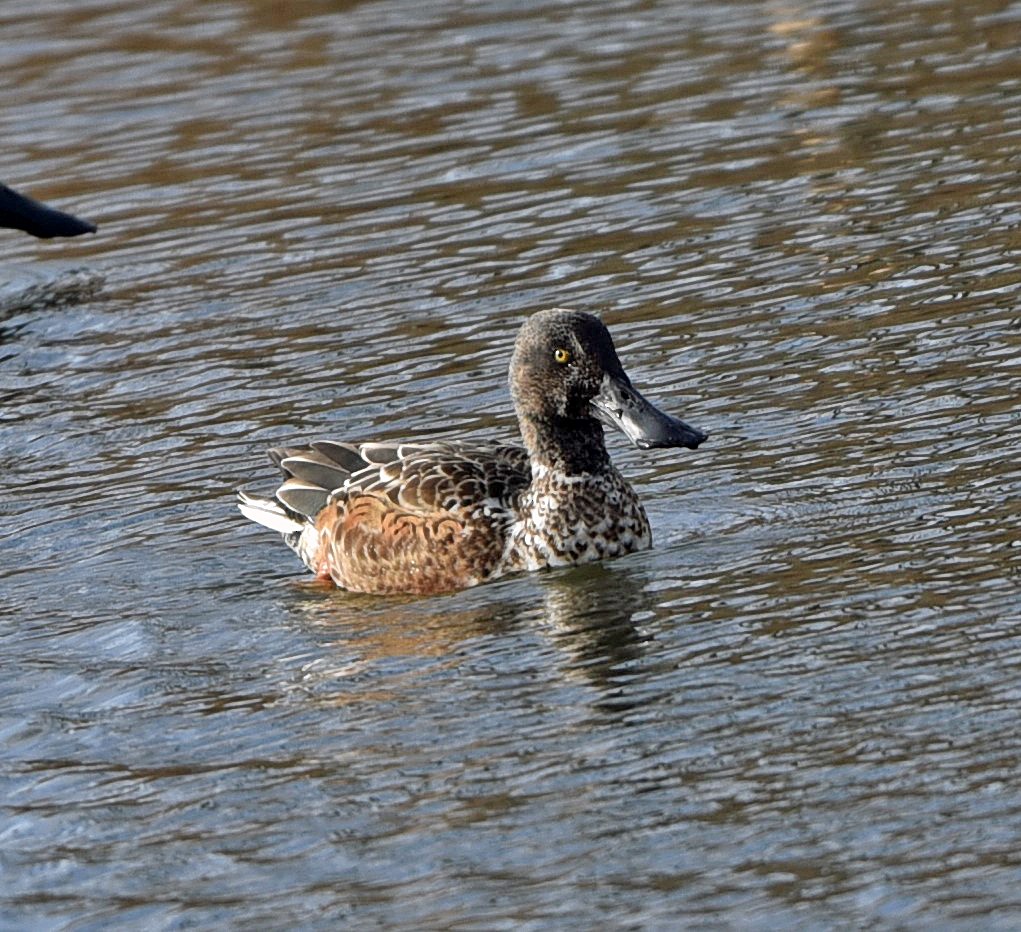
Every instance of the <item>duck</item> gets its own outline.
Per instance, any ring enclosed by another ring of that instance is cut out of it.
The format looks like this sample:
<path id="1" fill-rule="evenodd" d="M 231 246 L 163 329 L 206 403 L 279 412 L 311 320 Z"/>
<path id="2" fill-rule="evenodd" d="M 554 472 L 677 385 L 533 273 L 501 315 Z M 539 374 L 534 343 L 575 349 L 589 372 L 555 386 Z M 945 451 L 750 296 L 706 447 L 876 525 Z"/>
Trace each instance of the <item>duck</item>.
<path id="1" fill-rule="evenodd" d="M 70 237 L 96 232 L 96 225 L 67 213 L 57 210 L 16 191 L 8 186 L 0 184 L 0 227 L 20 230 L 38 238 L 45 239 L 56 237 Z"/>
<path id="2" fill-rule="evenodd" d="M 645 550 L 652 546 L 651 524 L 636 492 L 613 465 L 605 444 L 604 426 L 616 428 L 640 449 L 680 447 L 696 449 L 709 435 L 660 410 L 633 386 L 619 359 L 607 326 L 594 314 L 557 307 L 532 314 L 518 331 L 510 363 L 508 383 L 523 442 L 444 440 L 361 442 L 322 440 L 303 446 L 270 449 L 269 456 L 284 478 L 271 499 L 239 490 L 237 504 L 244 517 L 278 532 L 316 578 L 343 589 L 360 593 L 436 595 L 475 586 L 514 573 L 577 565 Z"/>

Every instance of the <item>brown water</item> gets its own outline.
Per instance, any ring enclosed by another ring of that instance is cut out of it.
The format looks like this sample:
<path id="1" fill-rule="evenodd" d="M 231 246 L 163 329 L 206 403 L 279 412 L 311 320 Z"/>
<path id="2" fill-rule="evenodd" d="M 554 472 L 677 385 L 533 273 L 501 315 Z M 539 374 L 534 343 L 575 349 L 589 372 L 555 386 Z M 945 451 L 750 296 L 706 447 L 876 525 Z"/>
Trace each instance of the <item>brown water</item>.
<path id="1" fill-rule="evenodd" d="M 1017 503 L 1021 472 L 1021 8 L 1008 2 L 513 2 L 42 2 L 0 4 L 2 180 L 100 223 L 97 237 L 45 244 L 2 230 L 0 587 L 0 927 L 329 928 L 1017 927 L 1021 922 L 1021 527 Z M 647 501 L 657 549 L 603 566 L 530 576 L 436 599 L 371 599 L 311 587 L 279 540 L 236 514 L 232 489 L 270 481 L 264 446 L 308 437 L 514 436 L 504 379 L 510 343 L 525 314 L 555 304 L 603 311 L 635 384 L 712 435 L 702 450 L 639 452 L 611 439 L 613 456 Z M 106 284 L 72 304 L 16 299 L 29 286 L 72 276 Z"/>

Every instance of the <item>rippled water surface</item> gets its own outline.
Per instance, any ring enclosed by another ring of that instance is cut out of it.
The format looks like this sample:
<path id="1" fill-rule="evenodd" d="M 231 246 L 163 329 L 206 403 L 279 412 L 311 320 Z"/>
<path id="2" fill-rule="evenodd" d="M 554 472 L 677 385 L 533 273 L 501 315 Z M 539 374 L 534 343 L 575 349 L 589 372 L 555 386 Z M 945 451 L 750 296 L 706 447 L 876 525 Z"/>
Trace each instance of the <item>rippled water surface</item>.
<path id="1" fill-rule="evenodd" d="M 347 2 L 0 3 L 2 181 L 100 223 L 96 237 L 45 243 L 0 230 L 0 517 L 0 927 L 366 927 L 491 928 L 904 927 L 1016 928 L 1021 921 L 1021 528 L 1017 503 L 1021 474 L 1021 7 L 1005 0 L 873 2 Z M 638 451 L 611 437 L 613 457 L 644 496 L 657 539 L 655 550 L 596 567 L 520 577 L 440 599 L 378 599 L 317 588 L 274 535 L 246 523 L 233 508 L 233 488 L 271 482 L 264 447 L 298 439 L 516 435 L 504 380 L 512 337 L 528 312 L 557 304 L 601 311 L 636 385 L 712 435 L 700 451 Z"/>

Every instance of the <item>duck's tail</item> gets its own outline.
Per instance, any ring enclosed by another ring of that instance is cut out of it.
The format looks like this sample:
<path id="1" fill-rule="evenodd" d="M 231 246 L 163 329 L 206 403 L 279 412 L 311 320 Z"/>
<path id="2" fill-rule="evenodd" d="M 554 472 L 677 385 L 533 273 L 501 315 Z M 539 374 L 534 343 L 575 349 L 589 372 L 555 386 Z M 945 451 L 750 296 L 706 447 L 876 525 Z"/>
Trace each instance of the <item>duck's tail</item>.
<path id="1" fill-rule="evenodd" d="M 332 490 L 342 488 L 351 471 L 333 455 L 310 448 L 277 448 L 269 451 L 270 458 L 283 472 L 285 479 L 271 499 L 238 491 L 238 508 L 245 517 L 281 534 L 285 542 L 301 559 L 310 570 L 320 576 L 329 575 L 322 558 L 320 535 L 317 529 L 317 517 L 329 502 Z M 340 453 L 350 458 L 353 454 L 344 446 Z"/>
<path id="2" fill-rule="evenodd" d="M 296 553 L 309 570 L 319 575 L 321 567 L 318 552 L 319 548 L 317 531 L 314 518 L 296 512 L 280 501 L 253 495 L 239 490 L 237 505 L 243 515 L 254 522 L 280 533 L 288 547 Z"/>
<path id="3" fill-rule="evenodd" d="M 372 445 L 357 446 L 333 442 L 323 442 L 300 448 L 277 448 L 269 451 L 270 458 L 281 470 L 285 478 L 272 499 L 238 491 L 237 505 L 242 514 L 249 519 L 281 534 L 288 545 L 314 573 L 320 576 L 329 575 L 322 557 L 320 535 L 317 529 L 317 518 L 336 493 L 341 495 L 352 472 L 370 467 L 371 463 L 360 451 Z"/>
<path id="4" fill-rule="evenodd" d="M 252 495 L 240 490 L 237 493 L 237 506 L 243 515 L 254 522 L 280 533 L 287 538 L 293 535 L 300 535 L 305 526 L 306 522 L 287 512 L 277 500 Z"/>

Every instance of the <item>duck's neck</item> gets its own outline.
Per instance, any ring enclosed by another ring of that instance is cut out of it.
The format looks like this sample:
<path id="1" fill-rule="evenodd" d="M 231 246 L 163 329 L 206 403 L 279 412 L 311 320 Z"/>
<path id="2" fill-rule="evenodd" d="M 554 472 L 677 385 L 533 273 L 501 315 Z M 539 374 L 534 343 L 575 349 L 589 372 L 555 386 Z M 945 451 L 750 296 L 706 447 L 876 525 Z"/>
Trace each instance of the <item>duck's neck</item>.
<path id="1" fill-rule="evenodd" d="M 555 416 L 551 418 L 525 415 L 520 418 L 520 426 L 525 446 L 529 453 L 534 475 L 538 470 L 570 477 L 601 473 L 611 468 L 609 456 L 606 450 L 602 426 L 592 418 L 571 419 Z"/>

